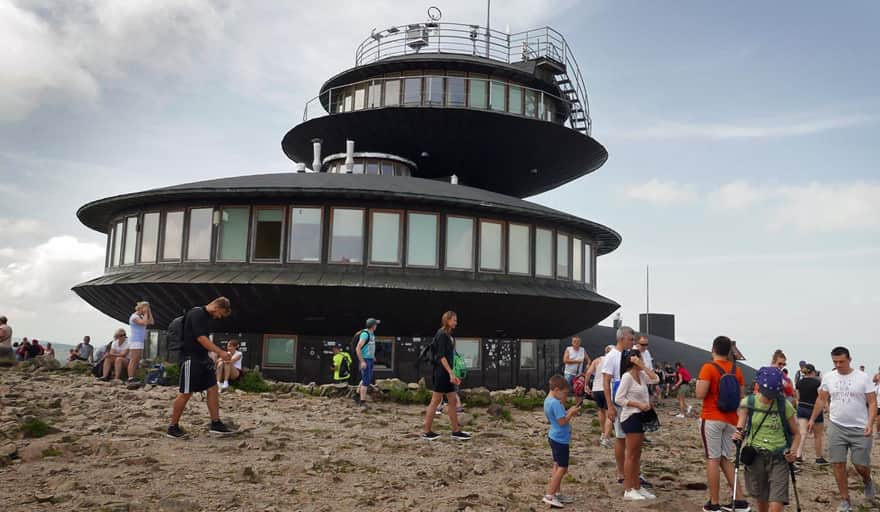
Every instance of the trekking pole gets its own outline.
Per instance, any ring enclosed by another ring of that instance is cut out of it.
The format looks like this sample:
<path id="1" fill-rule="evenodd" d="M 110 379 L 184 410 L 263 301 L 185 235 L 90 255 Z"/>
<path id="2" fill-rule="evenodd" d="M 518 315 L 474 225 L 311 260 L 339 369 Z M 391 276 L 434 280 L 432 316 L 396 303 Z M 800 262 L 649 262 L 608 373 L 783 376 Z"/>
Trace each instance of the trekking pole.
<path id="1" fill-rule="evenodd" d="M 735 459 L 735 468 L 733 486 L 733 496 L 731 501 L 735 506 L 737 491 L 738 477 L 738 473 L 740 465 L 740 459 L 742 444 L 742 440 L 738 441 L 735 441 L 736 450 Z"/>
<path id="2" fill-rule="evenodd" d="M 796 508 L 797 512 L 801 512 L 801 507 L 798 493 L 796 484 L 795 467 L 794 463 L 789 463 L 789 467 L 791 478 L 792 484 L 794 491 L 796 503 Z"/>

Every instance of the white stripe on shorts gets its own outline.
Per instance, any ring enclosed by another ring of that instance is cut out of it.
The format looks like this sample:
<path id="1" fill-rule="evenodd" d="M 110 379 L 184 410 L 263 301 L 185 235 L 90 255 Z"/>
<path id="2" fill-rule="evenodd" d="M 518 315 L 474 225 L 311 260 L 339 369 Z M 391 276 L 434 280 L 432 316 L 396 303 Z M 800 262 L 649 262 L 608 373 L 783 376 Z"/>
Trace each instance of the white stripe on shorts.
<path id="1" fill-rule="evenodd" d="M 190 368 L 191 360 L 187 359 L 184 363 L 184 394 L 190 393 Z"/>

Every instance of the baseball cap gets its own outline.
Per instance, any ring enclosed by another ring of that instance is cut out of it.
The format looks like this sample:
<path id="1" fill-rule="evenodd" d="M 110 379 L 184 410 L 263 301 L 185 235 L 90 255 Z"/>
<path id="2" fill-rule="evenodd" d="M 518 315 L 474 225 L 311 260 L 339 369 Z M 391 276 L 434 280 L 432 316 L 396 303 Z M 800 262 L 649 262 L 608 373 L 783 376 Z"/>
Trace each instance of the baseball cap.
<path id="1" fill-rule="evenodd" d="M 780 369 L 776 367 L 763 367 L 757 373 L 756 382 L 759 388 L 759 392 L 766 397 L 771 399 L 775 399 L 783 389 L 783 375 Z"/>
<path id="2" fill-rule="evenodd" d="M 804 367 L 806 371 L 812 373 L 816 372 L 816 369 L 814 365 L 809 363 L 807 363 Z"/>
<path id="3" fill-rule="evenodd" d="M 807 362 L 803 360 L 802 359 L 799 363 L 799 366 L 803 366 L 807 365 Z"/>
<path id="4" fill-rule="evenodd" d="M 366 327 L 369 328 L 381 324 L 380 320 L 373 318 L 368 318 L 366 321 Z"/>

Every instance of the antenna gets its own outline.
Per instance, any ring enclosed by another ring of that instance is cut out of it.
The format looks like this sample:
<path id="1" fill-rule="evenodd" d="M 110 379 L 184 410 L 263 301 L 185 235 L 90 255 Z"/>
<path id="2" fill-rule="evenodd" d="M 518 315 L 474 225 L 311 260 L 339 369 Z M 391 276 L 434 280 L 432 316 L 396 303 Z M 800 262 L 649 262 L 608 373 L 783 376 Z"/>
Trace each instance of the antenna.
<path id="1" fill-rule="evenodd" d="M 650 334 L 650 281 L 649 266 L 646 265 L 646 334 Z"/>
<path id="2" fill-rule="evenodd" d="M 487 0 L 487 10 L 486 33 L 486 57 L 489 58 L 490 54 L 490 18 L 491 4 L 491 0 Z"/>

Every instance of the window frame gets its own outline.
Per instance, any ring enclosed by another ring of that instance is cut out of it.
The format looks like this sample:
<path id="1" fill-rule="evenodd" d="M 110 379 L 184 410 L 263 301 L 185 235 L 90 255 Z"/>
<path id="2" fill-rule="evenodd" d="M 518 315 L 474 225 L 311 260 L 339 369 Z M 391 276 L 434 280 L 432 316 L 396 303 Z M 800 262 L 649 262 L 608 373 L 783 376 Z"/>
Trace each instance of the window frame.
<path id="1" fill-rule="evenodd" d="M 555 278 L 561 280 L 572 280 L 572 235 L 563 231 L 556 231 L 554 238 L 554 273 L 556 274 Z M 567 240 L 566 247 L 567 245 L 566 256 L 566 266 L 567 272 L 565 276 L 559 275 L 559 242 L 561 237 L 565 237 Z"/>
<path id="2" fill-rule="evenodd" d="M 475 238 L 475 234 L 477 225 L 476 218 L 464 215 L 454 214 L 446 214 L 444 225 L 444 253 L 443 270 L 462 272 L 474 272 L 477 266 L 476 257 L 477 244 Z M 449 267 L 449 224 L 448 220 L 451 218 L 457 218 L 471 220 L 471 265 L 469 268 Z"/>
<path id="3" fill-rule="evenodd" d="M 447 108 L 469 108 L 468 102 L 469 98 L 468 92 L 469 80 L 467 73 L 463 72 L 446 72 L 444 95 L 444 106 Z M 450 79 L 460 79 L 463 84 L 463 92 L 464 96 L 463 101 L 459 104 L 452 104 L 450 96 Z"/>
<path id="4" fill-rule="evenodd" d="M 299 360 L 298 354 L 297 354 L 299 347 L 299 336 L 295 334 L 283 334 L 277 333 L 275 334 L 263 334 L 262 341 L 261 359 L 262 365 L 260 367 L 272 369 L 291 369 L 296 370 L 296 366 Z M 268 357 L 268 349 L 269 345 L 268 341 L 272 338 L 293 339 L 294 343 L 293 350 L 293 361 L 289 364 L 277 364 L 269 362 Z"/>
<path id="5" fill-rule="evenodd" d="M 584 270 L 585 279 L 584 283 L 594 289 L 595 289 L 595 270 L 596 260 L 594 257 L 594 249 L 592 244 L 586 241 L 585 240 L 584 246 L 585 248 L 584 253 L 585 257 Z M 587 272 L 588 268 L 589 264 L 589 272 Z"/>
<path id="6" fill-rule="evenodd" d="M 506 222 L 501 220 L 486 218 L 478 218 L 478 224 L 477 235 L 478 245 L 476 266 L 479 272 L 495 274 L 501 274 L 505 273 L 507 265 L 506 258 Z M 484 223 L 489 224 L 496 224 L 500 226 L 500 234 L 499 239 L 500 247 L 499 268 L 484 268 L 482 265 L 483 243 L 482 236 L 482 226 Z"/>
<path id="7" fill-rule="evenodd" d="M 456 337 L 455 339 L 456 351 L 458 351 L 459 343 L 462 342 L 475 342 L 477 345 L 477 352 L 476 350 L 477 357 L 476 366 L 467 366 L 468 370 L 482 371 L 482 357 L 483 347 L 482 338 L 474 337 Z"/>
<path id="8" fill-rule="evenodd" d="M 401 209 L 369 209 L 369 220 L 367 246 L 367 256 L 366 261 L 368 266 L 375 267 L 386 267 L 399 268 L 403 267 L 403 251 L 404 239 L 403 232 L 405 228 L 404 223 L 404 218 L 405 210 Z M 379 262 L 373 260 L 372 248 L 374 219 L 374 213 L 396 214 L 398 217 L 398 233 L 397 262 Z"/>
<path id="9" fill-rule="evenodd" d="M 499 79 L 495 77 L 489 77 L 487 110 L 494 112 L 508 113 L 508 90 L 509 82 L 506 80 Z M 502 106 L 496 109 L 492 105 L 492 86 L 499 83 L 503 91 Z"/>
<path id="10" fill-rule="evenodd" d="M 425 93 L 424 95 L 425 80 L 422 71 L 406 71 L 401 74 L 401 101 L 400 106 L 405 107 L 419 107 L 425 105 L 424 101 Z M 407 80 L 418 80 L 418 84 L 419 98 L 415 103 L 407 102 L 407 88 L 406 84 Z"/>
<path id="11" fill-rule="evenodd" d="M 441 228 L 441 213 L 415 210 L 407 210 L 405 217 L 406 224 L 404 229 L 405 237 L 404 243 L 406 247 L 405 254 L 405 259 L 404 263 L 407 268 L 440 269 L 441 242 L 440 238 Z M 428 265 L 410 264 L 409 258 L 410 228 L 410 214 L 433 216 L 435 220 L 435 234 L 434 232 L 435 248 L 434 255 L 435 261 L 435 265 Z"/>
<path id="12" fill-rule="evenodd" d="M 283 205 L 254 205 L 251 210 L 251 231 L 249 235 L 249 254 L 251 263 L 262 263 L 277 264 L 283 262 L 285 257 L 284 250 L 285 252 L 286 230 L 286 207 Z M 279 259 L 256 258 L 256 243 L 258 216 L 259 210 L 275 210 L 280 208 L 281 214 L 281 222 L 279 246 Z"/>
<path id="13" fill-rule="evenodd" d="M 555 230 L 550 228 L 535 226 L 534 231 L 534 237 L 533 250 L 534 256 L 533 260 L 534 276 L 536 278 L 549 279 L 556 279 L 556 243 Z M 538 238 L 538 230 L 550 232 L 550 274 L 539 274 L 537 264 L 537 259 L 538 246 L 537 242 Z"/>
<path id="14" fill-rule="evenodd" d="M 367 208 L 363 207 L 345 206 L 330 206 L 330 213 L 328 225 L 328 237 L 326 263 L 332 265 L 357 266 L 364 266 L 366 263 L 366 254 L 368 247 L 364 247 L 367 242 L 367 234 L 366 232 L 368 220 L 366 214 Z M 361 211 L 361 261 L 356 263 L 352 262 L 333 261 L 332 257 L 333 241 L 333 224 L 336 210 L 356 210 Z"/>
<path id="15" fill-rule="evenodd" d="M 467 97 L 466 104 L 466 108 L 477 110 L 490 110 L 489 103 L 489 95 L 491 79 L 488 74 L 472 73 L 468 73 L 467 78 L 467 82 L 466 93 Z M 471 84 L 471 80 L 477 81 L 481 81 L 485 86 L 483 97 L 483 106 L 473 105 L 471 98 L 471 93 L 472 89 Z"/>
<path id="16" fill-rule="evenodd" d="M 105 270 L 113 267 L 113 250 L 115 246 L 115 226 L 116 226 L 115 222 L 111 221 L 108 233 L 107 249 L 105 257 Z"/>
<path id="17" fill-rule="evenodd" d="M 149 210 L 142 212 L 139 216 L 138 240 L 136 244 L 136 250 L 135 261 L 139 264 L 157 264 L 159 261 L 159 241 L 162 224 L 162 214 L 161 210 Z M 145 219 L 147 214 L 157 214 L 158 216 L 156 235 L 156 252 L 153 261 L 143 261 L 143 242 Z"/>
<path id="18" fill-rule="evenodd" d="M 531 276 L 533 275 L 534 252 L 533 248 L 534 240 L 532 225 L 527 223 L 509 222 L 507 224 L 507 234 L 506 247 L 507 251 L 506 266 L 507 273 L 510 275 Z M 526 252 L 528 260 L 527 263 L 528 271 L 524 273 L 520 272 L 515 272 L 510 270 L 510 254 L 512 254 L 510 250 L 510 235 L 512 226 L 525 227 L 527 231 Z"/>
<path id="19" fill-rule="evenodd" d="M 582 238 L 572 235 L 571 242 L 571 255 L 572 253 L 571 262 L 571 278 L 574 282 L 583 283 L 585 274 L 584 263 L 584 242 Z M 580 276 L 576 276 L 574 266 L 577 259 L 580 266 Z M 575 258 L 574 250 L 576 245 L 580 247 L 580 258 Z"/>
<path id="20" fill-rule="evenodd" d="M 186 230 L 187 214 L 185 209 L 172 209 L 163 211 L 160 221 L 159 263 L 179 263 L 183 261 L 184 253 L 184 248 L 186 237 Z M 177 258 L 165 258 L 165 245 L 167 230 L 167 216 L 172 213 L 181 213 L 181 227 L 180 256 Z"/>
<path id="21" fill-rule="evenodd" d="M 246 239 L 245 256 L 243 260 L 236 260 L 220 259 L 220 252 L 222 245 L 223 230 L 222 227 L 222 215 L 224 210 L 236 208 L 247 208 L 248 212 L 248 223 L 247 221 L 248 231 L 251 227 L 251 218 L 253 211 L 252 205 L 221 205 L 214 209 L 220 211 L 220 221 L 216 227 L 217 234 L 216 247 L 216 253 L 214 256 L 214 262 L 231 263 L 236 263 L 249 262 L 248 258 L 250 254 L 250 230 L 246 235 Z"/>
<path id="22" fill-rule="evenodd" d="M 215 250 L 214 243 L 216 227 L 213 223 L 213 217 L 216 206 L 195 206 L 187 207 L 184 219 L 184 223 L 182 233 L 182 252 L 181 257 L 184 262 L 212 262 L 212 256 Z M 211 210 L 210 222 L 209 223 L 211 231 L 209 239 L 208 259 L 192 259 L 188 257 L 190 244 L 191 222 L 192 210 Z"/>
<path id="23" fill-rule="evenodd" d="M 446 106 L 446 73 L 442 70 L 428 70 L 422 72 L 423 77 L 422 84 L 422 105 L 428 107 L 442 108 Z M 439 102 L 433 99 L 431 87 L 436 79 L 440 84 L 440 97 Z"/>
<path id="24" fill-rule="evenodd" d="M 113 267 L 122 267 L 122 251 L 123 235 L 125 228 L 125 217 L 122 217 L 114 221 L 114 223 L 116 234 L 116 244 L 113 256 Z"/>
<path id="25" fill-rule="evenodd" d="M 120 266 L 132 266 L 136 264 L 139 243 L 138 242 L 140 230 L 140 213 L 133 215 L 125 215 L 122 217 L 123 221 L 124 231 L 122 250 L 120 254 Z M 132 238 L 134 245 L 131 261 L 126 261 L 125 252 L 128 248 L 129 228 L 129 219 L 135 219 L 135 232 Z"/>
<path id="26" fill-rule="evenodd" d="M 526 87 L 517 83 L 508 81 L 506 89 L 507 93 L 507 103 L 505 112 L 509 114 L 521 116 L 525 116 L 525 91 Z M 510 109 L 513 104 L 511 91 L 516 88 L 519 92 L 518 112 Z"/>
<path id="27" fill-rule="evenodd" d="M 396 354 L 397 338 L 394 336 L 375 336 L 376 348 L 380 342 L 385 343 L 390 343 L 391 347 L 390 366 L 386 367 L 378 365 L 374 367 L 376 371 L 395 371 L 396 367 Z"/>
<path id="28" fill-rule="evenodd" d="M 519 370 L 537 370 L 537 339 L 528 338 L 530 339 L 519 339 Z M 533 360 L 532 366 L 523 366 L 522 356 L 523 356 L 523 343 L 530 343 L 532 347 L 531 352 L 532 362 Z"/>
<path id="29" fill-rule="evenodd" d="M 286 261 L 290 263 L 319 264 L 324 263 L 324 230 L 325 226 L 324 219 L 324 207 L 321 205 L 303 205 L 293 204 L 288 206 L 287 248 Z M 293 215 L 295 209 L 307 209 L 319 211 L 319 235 L 318 248 L 319 256 L 317 261 L 295 259 L 293 256 L 294 251 L 292 246 L 293 238 L 291 230 L 294 228 Z"/>

